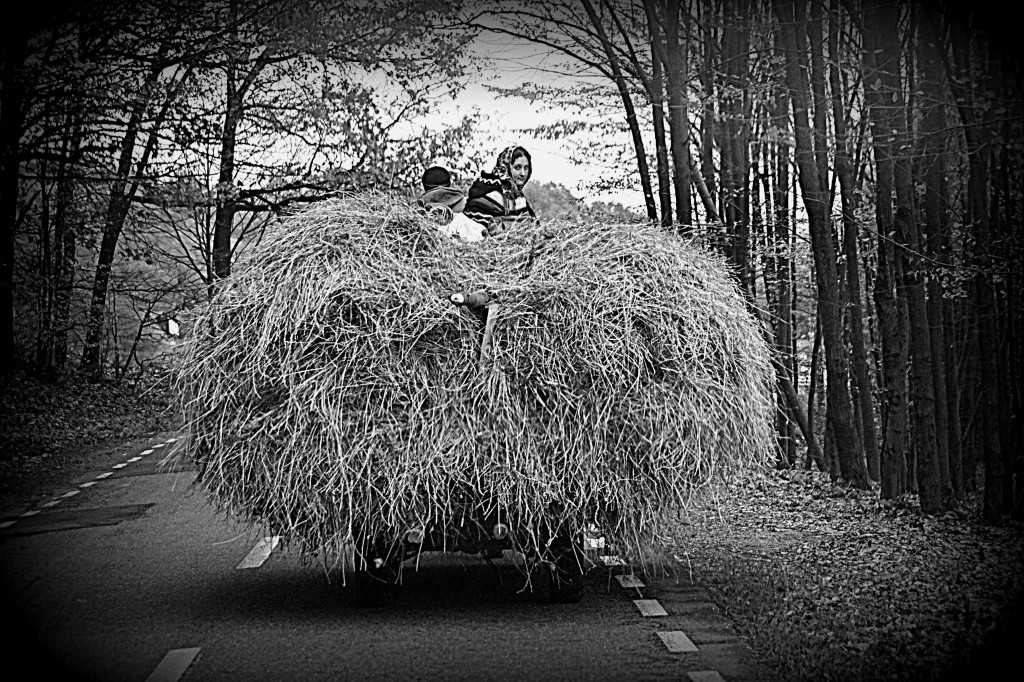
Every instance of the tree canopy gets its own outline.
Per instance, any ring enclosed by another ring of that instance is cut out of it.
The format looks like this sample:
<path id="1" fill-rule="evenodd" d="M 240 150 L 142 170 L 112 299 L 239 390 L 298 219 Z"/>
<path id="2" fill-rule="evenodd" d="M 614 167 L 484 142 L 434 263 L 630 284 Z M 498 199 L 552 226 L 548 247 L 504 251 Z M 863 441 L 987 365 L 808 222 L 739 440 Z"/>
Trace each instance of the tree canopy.
<path id="1" fill-rule="evenodd" d="M 413 192 L 425 165 L 467 147 L 480 131 L 475 115 L 427 126 L 423 117 L 451 99 L 485 62 L 471 41 L 481 33 L 527 43 L 543 54 L 546 77 L 506 92 L 554 108 L 551 119 L 521 135 L 571 142 L 576 163 L 616 168 L 593 181 L 603 189 L 635 189 L 643 198 L 643 218 L 723 253 L 776 351 L 778 464 L 783 467 L 815 466 L 852 487 L 879 486 L 885 498 L 917 493 L 925 513 L 941 512 L 983 482 L 991 523 L 1022 511 L 1021 330 L 1022 63 L 996 14 L 982 6 L 914 0 L 558 0 L 465 4 L 434 1 L 353 3 L 340 0 L 99 1 L 41 7 L 20 26 L 5 26 L 0 111 L 0 347 L 43 374 L 61 375 L 77 363 L 93 379 L 126 374 L 151 329 L 186 302 L 206 295 L 269 220 L 337 192 L 373 187 Z M 528 186 L 544 219 L 637 219 L 612 206 L 583 205 L 557 184 Z"/>

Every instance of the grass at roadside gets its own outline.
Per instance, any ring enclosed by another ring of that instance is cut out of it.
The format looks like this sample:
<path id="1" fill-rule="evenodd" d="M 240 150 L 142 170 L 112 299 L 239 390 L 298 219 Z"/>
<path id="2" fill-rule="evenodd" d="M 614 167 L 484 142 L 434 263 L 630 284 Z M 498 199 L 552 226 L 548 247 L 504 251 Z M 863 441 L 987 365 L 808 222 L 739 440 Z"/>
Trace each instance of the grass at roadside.
<path id="1" fill-rule="evenodd" d="M 64 479 L 88 469 L 93 459 L 104 452 L 173 427 L 173 420 L 170 416 L 167 388 L 158 382 L 134 385 L 94 384 L 73 380 L 56 383 L 42 382 L 21 373 L 0 379 L 0 498 L 16 498 L 41 492 Z"/>
<path id="2" fill-rule="evenodd" d="M 720 502 L 719 514 L 686 527 L 678 538 L 679 556 L 688 560 L 695 580 L 704 584 L 766 662 L 788 680 L 913 680 L 998 679 L 985 674 L 1010 660 L 1023 641 L 1021 589 L 1024 584 L 1024 534 L 1019 522 L 995 529 L 982 523 L 975 498 L 966 500 L 961 510 L 936 517 L 922 517 L 912 497 L 896 501 L 880 501 L 877 491 L 860 491 L 833 486 L 825 475 L 807 472 L 773 472 L 737 480 Z"/>

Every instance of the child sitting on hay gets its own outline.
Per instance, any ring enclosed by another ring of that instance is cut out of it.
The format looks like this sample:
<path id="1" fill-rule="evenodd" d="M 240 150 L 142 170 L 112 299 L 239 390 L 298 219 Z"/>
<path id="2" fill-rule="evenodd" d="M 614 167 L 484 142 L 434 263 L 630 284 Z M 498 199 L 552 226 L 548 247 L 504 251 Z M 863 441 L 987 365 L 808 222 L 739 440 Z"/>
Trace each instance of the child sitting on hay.
<path id="1" fill-rule="evenodd" d="M 417 204 L 424 209 L 441 227 L 440 231 L 444 234 L 464 239 L 468 241 L 482 241 L 487 233 L 480 224 L 461 213 L 466 205 L 466 195 L 452 184 L 450 173 L 442 166 L 432 166 L 425 171 L 422 180 L 424 191 L 417 200 Z"/>

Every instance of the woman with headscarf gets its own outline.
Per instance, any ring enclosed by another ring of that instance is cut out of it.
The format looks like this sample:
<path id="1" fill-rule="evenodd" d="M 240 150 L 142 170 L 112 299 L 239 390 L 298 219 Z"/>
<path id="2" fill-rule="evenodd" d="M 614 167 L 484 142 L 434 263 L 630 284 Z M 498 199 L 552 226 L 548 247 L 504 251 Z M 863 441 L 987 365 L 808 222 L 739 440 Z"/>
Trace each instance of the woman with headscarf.
<path id="1" fill-rule="evenodd" d="M 536 218 L 536 215 L 523 192 L 523 188 L 532 175 L 532 160 L 528 151 L 520 146 L 511 146 L 500 152 L 492 173 L 482 172 L 469 188 L 464 214 L 487 228 L 490 235 L 499 232 L 504 223 L 503 219 Z"/>

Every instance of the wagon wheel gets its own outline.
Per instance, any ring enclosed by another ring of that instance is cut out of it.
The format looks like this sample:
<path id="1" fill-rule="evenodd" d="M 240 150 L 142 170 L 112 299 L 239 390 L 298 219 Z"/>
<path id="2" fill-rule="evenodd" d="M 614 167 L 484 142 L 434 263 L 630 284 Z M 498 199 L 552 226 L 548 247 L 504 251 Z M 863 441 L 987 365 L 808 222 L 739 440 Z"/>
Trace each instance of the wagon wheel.
<path id="1" fill-rule="evenodd" d="M 583 598 L 584 582 L 584 567 L 585 558 L 579 543 L 568 537 L 559 537 L 553 541 L 547 553 L 550 559 L 538 557 L 530 571 L 530 582 L 535 600 L 550 603 L 578 603 Z"/>
<path id="2" fill-rule="evenodd" d="M 349 550 L 345 562 L 346 577 L 342 589 L 343 597 L 348 604 L 360 608 L 380 608 L 386 606 L 390 601 L 394 591 L 395 583 L 402 557 L 377 547 L 371 548 L 363 558 L 359 556 L 353 544 Z"/>

